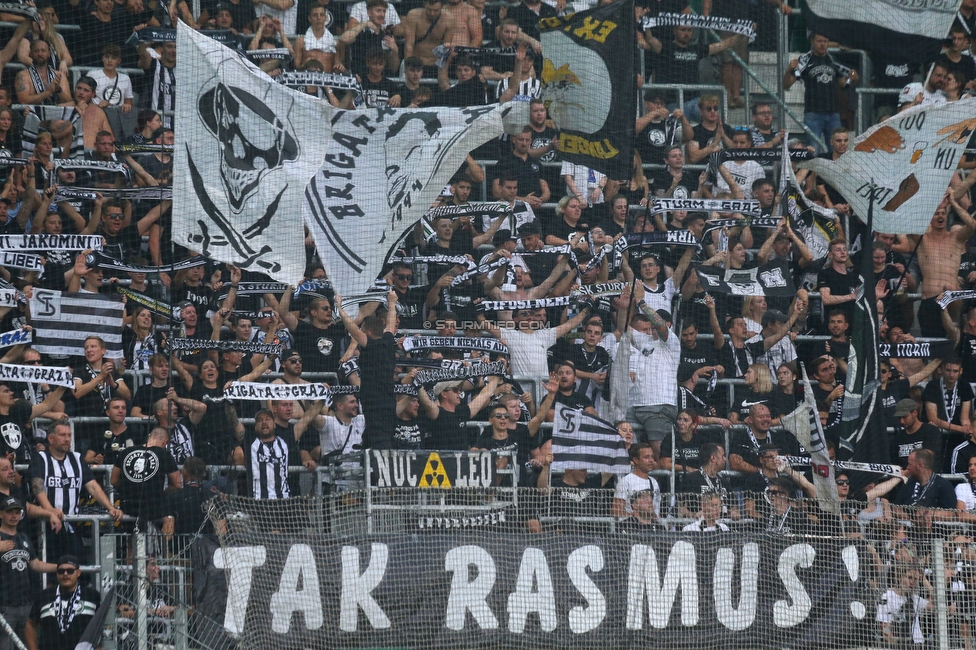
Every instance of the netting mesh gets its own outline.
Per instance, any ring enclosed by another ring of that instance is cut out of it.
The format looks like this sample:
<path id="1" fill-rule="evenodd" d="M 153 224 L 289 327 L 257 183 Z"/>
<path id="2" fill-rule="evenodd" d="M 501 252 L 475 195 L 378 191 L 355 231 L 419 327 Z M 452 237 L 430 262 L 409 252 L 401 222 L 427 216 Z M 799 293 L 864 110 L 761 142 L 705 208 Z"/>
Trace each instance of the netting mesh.
<path id="1" fill-rule="evenodd" d="M 610 518 L 611 490 L 519 490 L 517 499 L 501 505 L 495 492 L 458 489 L 405 496 L 389 489 L 272 503 L 229 497 L 211 511 L 212 521 L 226 524 L 214 562 L 228 571 L 229 592 L 224 624 L 245 647 L 374 647 L 395 644 L 402 647 L 714 647 L 909 647 L 945 638 L 952 648 L 968 642 L 974 553 L 970 539 L 961 534 L 951 512 L 893 508 L 882 502 L 842 501 L 840 517 L 821 512 L 815 502 L 767 493 L 735 493 L 724 498 L 683 494 L 669 508 L 666 497 L 658 513 L 636 499 L 637 519 Z"/>
<path id="2" fill-rule="evenodd" d="M 0 3 L 0 378 L 14 398 L 0 397 L 0 453 L 11 453 L 38 506 L 79 517 L 77 534 L 34 538 L 50 560 L 69 550 L 95 565 L 109 501 L 137 521 L 174 603 L 145 632 L 159 645 L 267 647 L 833 647 L 971 646 L 973 552 L 968 536 L 976 501 L 976 441 L 972 423 L 976 376 L 976 256 L 971 252 L 976 114 L 972 0 L 777 3 L 728 0 L 484 2 L 292 0 L 94 2 Z M 105 500 L 67 487 L 37 455 L 50 442 L 35 417 L 68 422 L 71 444 L 109 494 Z M 937 502 L 920 486 L 905 502 L 947 509 L 896 509 L 901 468 L 917 481 L 931 469 L 962 487 Z M 200 493 L 163 494 L 179 477 L 188 487 L 223 495 L 210 515 L 219 535 L 176 546 L 158 535 L 204 532 Z M 840 515 L 762 492 L 777 473 L 789 475 L 782 488 L 833 503 L 837 494 L 873 494 L 866 502 L 841 501 Z M 716 532 L 682 532 L 703 516 L 699 486 L 723 479 Z M 658 491 L 629 502 L 609 474 L 633 467 L 656 478 Z M 199 614 L 172 627 L 189 603 Z M 129 567 L 134 545 L 117 543 Z"/>

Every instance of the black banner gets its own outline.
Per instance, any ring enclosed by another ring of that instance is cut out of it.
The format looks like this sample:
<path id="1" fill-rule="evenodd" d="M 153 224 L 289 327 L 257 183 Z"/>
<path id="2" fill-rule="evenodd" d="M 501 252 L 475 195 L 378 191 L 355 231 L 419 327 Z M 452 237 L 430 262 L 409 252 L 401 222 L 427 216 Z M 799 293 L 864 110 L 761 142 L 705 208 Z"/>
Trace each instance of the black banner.
<path id="1" fill-rule="evenodd" d="M 779 147 L 768 148 L 728 149 L 721 151 L 722 161 L 737 160 L 751 160 L 761 162 L 780 161 L 782 156 L 782 151 Z M 814 158 L 815 154 L 806 149 L 790 149 L 789 154 L 790 160 L 809 160 Z"/>
<path id="2" fill-rule="evenodd" d="M 495 457 L 491 452 L 474 450 L 442 451 L 373 450 L 369 454 L 371 481 L 375 487 L 459 488 L 463 487 L 486 488 L 493 486 L 495 474 Z"/>
<path id="3" fill-rule="evenodd" d="M 796 293 L 789 268 L 783 261 L 772 261 L 757 268 L 749 269 L 734 269 L 726 270 L 720 267 L 707 266 L 699 264 L 694 265 L 704 291 L 744 296 L 793 297 Z"/>
<path id="4" fill-rule="evenodd" d="M 879 356 L 893 358 L 945 358 L 953 355 L 954 346 L 950 340 L 939 341 L 891 344 L 883 342 L 879 344 Z"/>
<path id="5" fill-rule="evenodd" d="M 407 647 L 428 648 L 536 647 L 543 648 L 742 648 L 765 647 L 822 648 L 846 647 L 855 639 L 873 639 L 877 628 L 874 619 L 876 596 L 869 584 L 871 557 L 862 541 L 851 539 L 828 540 L 772 534 L 631 532 L 607 535 L 563 534 L 500 534 L 492 529 L 492 516 L 453 521 L 434 512 L 424 514 L 414 534 L 338 537 L 302 532 L 300 540 L 260 530 L 252 523 L 233 532 L 214 556 L 214 565 L 227 570 L 228 596 L 224 626 L 245 645 L 286 649 Z M 516 512 L 493 509 L 518 526 Z M 435 519 L 451 521 L 451 531 Z M 396 476 L 391 457 L 390 481 Z M 401 465 L 401 479 L 409 469 Z"/>
<path id="6" fill-rule="evenodd" d="M 542 73 L 543 90 L 542 97 L 559 130 L 559 156 L 561 160 L 595 169 L 613 179 L 629 179 L 632 174 L 634 139 L 634 116 L 637 103 L 633 56 L 621 56 L 620 43 L 634 43 L 636 31 L 633 2 L 615 2 L 566 16 L 539 20 L 539 27 L 546 61 Z"/>
<path id="7" fill-rule="evenodd" d="M 615 244 L 615 249 L 621 252 L 632 247 L 657 246 L 692 246 L 700 249 L 700 242 L 689 230 L 670 230 L 663 232 L 633 233 L 626 233 L 624 237 L 619 238 Z"/>

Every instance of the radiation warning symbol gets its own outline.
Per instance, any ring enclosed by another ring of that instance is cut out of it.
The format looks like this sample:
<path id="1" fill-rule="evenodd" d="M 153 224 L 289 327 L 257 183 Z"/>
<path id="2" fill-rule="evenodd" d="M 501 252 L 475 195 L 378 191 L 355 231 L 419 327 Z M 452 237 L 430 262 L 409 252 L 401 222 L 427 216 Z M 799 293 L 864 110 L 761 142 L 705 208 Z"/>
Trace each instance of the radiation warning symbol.
<path id="1" fill-rule="evenodd" d="M 424 488 L 451 488 L 451 483 L 440 457 L 437 452 L 431 452 L 428 458 L 420 479 L 419 487 Z"/>

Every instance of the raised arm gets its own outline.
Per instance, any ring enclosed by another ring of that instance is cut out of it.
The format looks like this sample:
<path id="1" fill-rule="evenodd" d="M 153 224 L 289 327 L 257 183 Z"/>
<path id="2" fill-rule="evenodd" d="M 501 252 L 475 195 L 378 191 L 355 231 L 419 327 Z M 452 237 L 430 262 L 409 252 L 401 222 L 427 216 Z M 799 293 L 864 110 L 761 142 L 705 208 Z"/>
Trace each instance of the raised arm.
<path id="1" fill-rule="evenodd" d="M 365 333 L 357 326 L 355 322 L 346 312 L 342 304 L 342 299 L 341 295 L 335 294 L 335 303 L 338 309 L 339 314 L 343 324 L 354 341 L 361 347 L 366 347 L 368 343 L 368 339 Z"/>

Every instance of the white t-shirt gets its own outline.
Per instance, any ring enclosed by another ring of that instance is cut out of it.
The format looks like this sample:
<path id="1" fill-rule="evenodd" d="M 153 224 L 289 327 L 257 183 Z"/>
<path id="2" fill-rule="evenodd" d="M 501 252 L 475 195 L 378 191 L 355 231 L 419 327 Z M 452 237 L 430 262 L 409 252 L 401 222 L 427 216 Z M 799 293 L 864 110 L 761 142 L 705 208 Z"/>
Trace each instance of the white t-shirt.
<path id="1" fill-rule="evenodd" d="M 369 20 L 365 1 L 355 3 L 349 10 L 349 17 L 355 19 L 361 23 Z M 401 20 L 394 6 L 389 4 L 387 10 L 384 23 L 384 27 L 392 27 L 400 24 Z"/>
<path id="2" fill-rule="evenodd" d="M 595 170 L 587 167 L 563 161 L 560 172 L 561 177 L 572 176 L 577 190 L 582 194 L 585 201 L 590 206 L 604 202 L 603 192 L 600 192 L 597 199 L 593 201 L 591 195 L 595 187 L 599 185 L 605 177 L 605 175 Z M 566 184 L 566 195 L 572 195 L 572 192 L 568 184 Z"/>
<path id="3" fill-rule="evenodd" d="M 753 199 L 752 185 L 757 180 L 765 177 L 765 173 L 759 162 L 750 160 L 740 162 L 730 161 L 723 163 L 723 167 L 728 170 L 742 191 L 745 199 Z M 719 175 L 716 184 L 716 189 L 720 192 L 728 192 L 730 189 L 723 176 Z"/>
<path id="4" fill-rule="evenodd" d="M 505 329 L 501 331 L 501 335 L 508 344 L 513 377 L 540 380 L 549 376 L 547 358 L 547 351 L 557 340 L 556 330 L 552 328 L 544 329 L 523 331 L 515 329 Z"/>
<path id="5" fill-rule="evenodd" d="M 318 39 L 314 34 L 313 30 L 310 26 L 303 37 L 303 43 L 305 51 L 322 51 L 326 53 L 336 53 L 336 42 L 334 37 L 326 28 L 322 37 Z"/>
<path id="6" fill-rule="evenodd" d="M 614 499 L 620 499 L 624 501 L 624 511 L 628 514 L 632 514 L 633 510 L 630 504 L 631 496 L 635 493 L 644 490 L 654 490 L 654 509 L 656 516 L 660 516 L 660 507 L 661 503 L 660 488 L 658 482 L 653 477 L 641 478 L 632 472 L 619 480 L 614 495 Z"/>
<path id="7" fill-rule="evenodd" d="M 947 97 L 940 89 L 932 93 L 926 89 L 923 83 L 919 82 L 914 82 L 905 86 L 899 95 L 898 104 L 900 106 L 906 103 L 913 102 L 918 94 L 922 92 L 923 98 L 920 105 L 935 105 L 947 103 Z"/>
<path id="8" fill-rule="evenodd" d="M 117 72 L 115 78 L 110 78 L 105 74 L 103 70 L 93 70 L 88 74 L 96 83 L 95 97 L 100 100 L 108 101 L 109 106 L 121 106 L 126 99 L 133 100 L 133 88 L 130 77 L 126 73 Z"/>
<path id="9" fill-rule="evenodd" d="M 636 376 L 630 390 L 630 406 L 676 405 L 677 397 L 677 384 L 676 375 L 680 357 L 680 342 L 677 334 L 671 331 L 666 341 L 635 330 L 631 330 L 633 351 L 631 355 L 631 370 L 635 372 Z"/>
<path id="10" fill-rule="evenodd" d="M 671 312 L 673 299 L 677 292 L 672 278 L 668 277 L 663 284 L 659 283 L 656 290 L 652 290 L 644 283 L 645 293 L 644 300 L 646 304 L 656 311 L 662 309 Z"/>
<path id="11" fill-rule="evenodd" d="M 889 589 L 884 594 L 878 606 L 876 620 L 881 623 L 891 624 L 896 623 L 904 623 L 912 616 L 911 629 L 912 640 L 916 644 L 922 644 L 926 641 L 919 622 L 919 614 L 928 604 L 928 600 L 915 594 L 905 597 Z M 914 612 L 903 611 L 910 598 L 914 607 Z M 899 630 L 893 629 L 893 633 L 898 636 Z"/>
<path id="12" fill-rule="evenodd" d="M 955 485 L 955 492 L 957 500 L 963 503 L 966 511 L 971 511 L 976 510 L 976 497 L 970 484 L 967 480 L 966 482 Z"/>
<path id="13" fill-rule="evenodd" d="M 294 2 L 290 8 L 282 11 L 271 7 L 265 4 L 255 4 L 254 9 L 257 17 L 268 16 L 273 19 L 278 19 L 281 23 L 282 28 L 285 34 L 290 35 L 294 35 L 296 31 L 298 8 L 298 3 Z"/>

